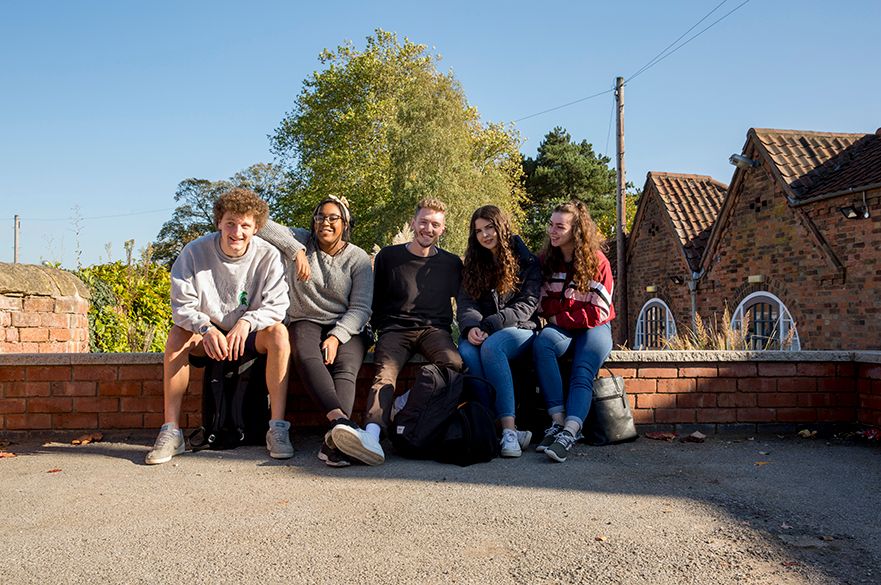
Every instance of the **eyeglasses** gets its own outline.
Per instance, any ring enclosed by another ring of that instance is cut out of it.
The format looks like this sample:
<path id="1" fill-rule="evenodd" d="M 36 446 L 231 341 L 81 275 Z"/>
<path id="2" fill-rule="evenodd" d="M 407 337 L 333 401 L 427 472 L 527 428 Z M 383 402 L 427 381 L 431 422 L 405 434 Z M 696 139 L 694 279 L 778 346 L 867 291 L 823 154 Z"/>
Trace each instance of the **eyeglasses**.
<path id="1" fill-rule="evenodd" d="M 475 233 L 478 235 L 482 235 L 487 237 L 491 237 L 497 234 L 497 228 L 491 225 L 481 229 L 475 228 Z"/>
<path id="2" fill-rule="evenodd" d="M 341 216 L 336 214 L 326 215 L 320 214 L 316 214 L 313 218 L 316 223 L 321 224 L 326 222 L 330 224 L 334 224 L 341 219 Z"/>

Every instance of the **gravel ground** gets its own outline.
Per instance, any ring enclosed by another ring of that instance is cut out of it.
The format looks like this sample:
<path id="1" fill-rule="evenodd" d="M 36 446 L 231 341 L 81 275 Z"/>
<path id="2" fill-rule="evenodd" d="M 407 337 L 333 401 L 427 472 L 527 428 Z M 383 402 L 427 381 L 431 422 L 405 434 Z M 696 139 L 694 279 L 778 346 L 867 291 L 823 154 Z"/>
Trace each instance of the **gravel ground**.
<path id="1" fill-rule="evenodd" d="M 842 441 L 805 440 L 792 437 L 711 437 L 704 444 L 670 443 L 642 439 L 632 444 L 601 448 L 580 446 L 564 465 L 535 453 L 467 468 L 390 457 L 385 466 L 329 469 L 316 459 L 319 435 L 295 436 L 296 456 L 288 461 L 270 461 L 262 448 L 186 454 L 155 468 L 141 464 L 153 437 L 108 435 L 104 442 L 83 446 L 32 439 L 7 447 L 18 456 L 0 461 L 0 583 L 236 583 L 249 582 L 278 583 L 483 583 L 760 584 L 881 583 L 881 540 L 879 536 L 881 449 Z"/>

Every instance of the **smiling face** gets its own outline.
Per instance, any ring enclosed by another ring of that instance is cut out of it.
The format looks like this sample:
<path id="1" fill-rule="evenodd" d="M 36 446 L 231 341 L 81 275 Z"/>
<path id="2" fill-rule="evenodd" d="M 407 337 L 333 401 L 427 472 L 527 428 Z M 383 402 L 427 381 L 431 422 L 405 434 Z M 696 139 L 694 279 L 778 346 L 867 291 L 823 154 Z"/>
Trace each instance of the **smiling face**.
<path id="1" fill-rule="evenodd" d="M 486 249 L 492 251 L 496 252 L 498 247 L 498 230 L 493 222 L 483 218 L 479 217 L 474 220 L 473 226 L 474 234 L 479 244 Z"/>
<path id="2" fill-rule="evenodd" d="M 436 245 L 445 228 L 445 212 L 435 210 L 428 208 L 423 208 L 418 211 L 411 224 L 414 234 L 412 241 L 422 249 L 428 249 Z"/>
<path id="3" fill-rule="evenodd" d="M 331 202 L 327 202 L 321 206 L 313 219 L 314 223 L 314 231 L 322 249 L 326 251 L 331 250 L 338 244 L 342 237 L 344 228 L 344 223 L 341 210 L 337 204 Z"/>
<path id="4" fill-rule="evenodd" d="M 249 243 L 256 230 L 256 221 L 253 214 L 235 214 L 231 212 L 225 212 L 218 224 L 218 228 L 221 234 L 220 248 L 227 256 L 234 257 L 239 257 L 245 254 L 248 248 Z"/>
<path id="5" fill-rule="evenodd" d="M 548 234 L 551 246 L 560 248 L 565 253 L 574 249 L 574 239 L 573 228 L 574 214 L 566 212 L 554 212 L 551 217 L 548 227 Z"/>

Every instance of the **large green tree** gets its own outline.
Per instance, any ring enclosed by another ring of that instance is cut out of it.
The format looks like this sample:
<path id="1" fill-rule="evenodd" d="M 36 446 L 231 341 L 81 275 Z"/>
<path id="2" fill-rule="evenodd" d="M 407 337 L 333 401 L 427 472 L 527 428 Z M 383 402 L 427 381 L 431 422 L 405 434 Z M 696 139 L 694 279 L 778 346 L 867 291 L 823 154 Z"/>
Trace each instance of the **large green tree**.
<path id="1" fill-rule="evenodd" d="M 556 127 L 543 137 L 536 158 L 526 158 L 523 164 L 526 180 L 527 197 L 523 204 L 525 218 L 523 228 L 524 237 L 535 250 L 541 245 L 550 213 L 555 205 L 573 198 L 579 198 L 587 204 L 592 216 L 607 237 L 614 237 L 615 213 L 616 170 L 609 168 L 610 158 L 595 153 L 591 144 L 584 140 L 576 143 L 564 128 Z"/>
<path id="2" fill-rule="evenodd" d="M 513 129 L 499 124 L 483 124 L 476 109 L 468 104 L 462 88 L 452 74 L 437 71 L 438 57 L 427 53 L 425 46 L 377 29 L 360 51 L 350 43 L 320 53 L 320 69 L 307 78 L 291 112 L 286 115 L 272 137 L 273 152 L 280 157 L 289 174 L 289 186 L 280 206 L 284 216 L 298 225 L 308 225 L 315 202 L 330 194 L 346 196 L 358 223 L 352 239 L 364 248 L 388 244 L 410 217 L 418 200 L 427 196 L 436 196 L 448 204 L 446 247 L 460 253 L 464 250 L 470 213 L 481 204 L 493 203 L 508 211 L 518 222 L 523 191 L 519 138 Z"/>
<path id="3" fill-rule="evenodd" d="M 270 164 L 260 163 L 251 166 L 228 179 L 213 181 L 205 179 L 188 178 L 180 182 L 174 197 L 178 205 L 174 211 L 170 220 L 164 223 L 153 245 L 153 259 L 170 266 L 187 243 L 203 235 L 216 230 L 213 220 L 213 205 L 221 194 L 235 187 L 243 187 L 251 189 L 269 203 L 271 211 L 277 214 L 280 194 L 282 174 L 278 168 Z"/>

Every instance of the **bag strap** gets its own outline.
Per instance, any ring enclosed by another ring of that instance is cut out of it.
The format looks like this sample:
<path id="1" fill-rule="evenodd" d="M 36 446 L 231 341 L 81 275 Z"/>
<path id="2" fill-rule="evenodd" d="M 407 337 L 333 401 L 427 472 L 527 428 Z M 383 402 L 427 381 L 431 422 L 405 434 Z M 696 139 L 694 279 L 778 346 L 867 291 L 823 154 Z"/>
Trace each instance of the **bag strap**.
<path id="1" fill-rule="evenodd" d="M 214 434 L 208 434 L 208 428 L 214 429 L 215 433 L 225 417 L 226 403 L 223 390 L 224 382 L 224 366 L 223 362 L 206 359 L 200 359 L 196 362 L 190 362 L 197 367 L 205 367 L 204 376 L 209 376 L 209 389 L 214 399 L 214 411 L 211 415 L 210 426 L 208 421 L 203 420 L 201 426 L 190 433 L 189 438 L 192 451 L 202 450 L 209 447 L 216 438 Z M 201 433 L 200 437 L 197 442 L 196 437 Z"/>
<path id="2" fill-rule="evenodd" d="M 237 369 L 238 377 L 236 387 L 232 399 L 232 409 L 233 423 L 239 436 L 238 439 L 242 442 L 245 438 L 245 425 L 243 408 L 245 395 L 248 389 L 253 365 L 256 361 L 256 356 L 245 361 L 241 361 Z"/>

